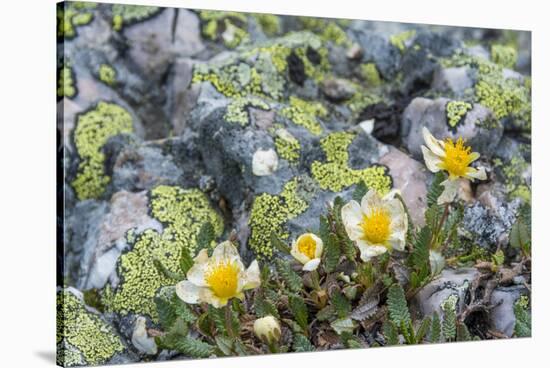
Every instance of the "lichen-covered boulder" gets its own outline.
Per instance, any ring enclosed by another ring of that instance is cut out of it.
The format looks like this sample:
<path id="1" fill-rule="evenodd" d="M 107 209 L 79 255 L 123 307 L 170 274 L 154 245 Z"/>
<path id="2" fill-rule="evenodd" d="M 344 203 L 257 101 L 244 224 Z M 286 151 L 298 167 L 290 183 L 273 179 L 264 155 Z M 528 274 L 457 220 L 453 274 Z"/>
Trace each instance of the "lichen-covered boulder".
<path id="1" fill-rule="evenodd" d="M 514 311 L 514 305 L 519 300 L 522 295 L 529 295 L 529 290 L 522 285 L 506 287 L 501 287 L 494 290 L 491 296 L 491 303 L 494 307 L 490 309 L 489 318 L 489 323 L 491 324 L 491 328 L 509 337 L 512 337 L 514 333 L 514 329 L 516 322 L 516 317 Z"/>

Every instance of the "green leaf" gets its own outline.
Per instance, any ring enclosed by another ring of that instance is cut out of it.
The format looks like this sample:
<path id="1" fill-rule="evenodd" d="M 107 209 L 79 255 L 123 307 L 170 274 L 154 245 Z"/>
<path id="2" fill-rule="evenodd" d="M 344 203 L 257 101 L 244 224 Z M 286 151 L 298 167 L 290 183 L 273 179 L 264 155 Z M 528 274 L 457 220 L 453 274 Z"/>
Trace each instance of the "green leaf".
<path id="1" fill-rule="evenodd" d="M 229 335 L 228 334 L 225 318 L 225 310 L 222 308 L 214 308 L 213 306 L 209 306 L 208 309 L 208 315 L 210 319 L 214 324 L 219 334 Z"/>
<path id="2" fill-rule="evenodd" d="M 326 216 L 322 215 L 321 215 L 319 219 L 319 235 L 325 245 L 329 241 L 328 239 L 330 232 L 330 228 L 328 220 Z"/>
<path id="3" fill-rule="evenodd" d="M 318 311 L 316 315 L 316 319 L 319 321 L 326 321 L 336 316 L 336 312 L 334 306 L 332 305 L 327 305 L 322 309 Z"/>
<path id="4" fill-rule="evenodd" d="M 529 227 L 526 225 L 521 217 L 518 217 L 516 221 L 513 225 L 510 231 L 510 242 L 511 246 L 515 248 L 520 249 L 524 248 L 530 241 Z"/>
<path id="5" fill-rule="evenodd" d="M 383 333 L 386 341 L 386 345 L 395 345 L 399 344 L 399 337 L 398 330 L 394 323 L 388 320 L 386 320 L 383 325 Z"/>
<path id="6" fill-rule="evenodd" d="M 353 242 L 345 235 L 346 236 L 342 238 L 342 242 L 341 243 L 343 252 L 348 260 L 353 261 L 355 260 L 357 252 L 357 250 Z"/>
<path id="7" fill-rule="evenodd" d="M 153 263 L 158 272 L 165 276 L 165 277 L 174 281 L 177 282 L 181 281 L 181 280 L 185 279 L 185 276 L 179 273 L 170 270 L 159 260 L 154 258 Z"/>
<path id="8" fill-rule="evenodd" d="M 276 269 L 279 275 L 285 282 L 288 289 L 293 292 L 300 292 L 303 288 L 303 281 L 301 277 L 297 273 L 292 270 L 289 262 L 282 259 L 278 258 L 275 263 Z"/>
<path id="9" fill-rule="evenodd" d="M 160 323 L 164 330 L 170 329 L 174 323 L 177 317 L 173 306 L 169 299 L 161 297 L 155 297 L 154 302 L 155 300 L 156 307 L 159 317 Z"/>
<path id="10" fill-rule="evenodd" d="M 442 304 L 443 311 L 444 313 L 442 326 L 442 330 L 444 338 L 448 340 L 453 340 L 456 336 L 456 322 L 457 317 L 456 312 L 456 305 L 458 301 L 458 297 L 455 295 L 450 295 Z"/>
<path id="11" fill-rule="evenodd" d="M 407 324 L 411 323 L 411 319 L 406 300 L 405 294 L 403 288 L 398 284 L 393 284 L 388 291 L 387 301 L 388 309 L 390 316 L 391 320 L 395 325 L 399 326 L 403 324 Z"/>
<path id="12" fill-rule="evenodd" d="M 193 259 L 187 249 L 182 247 L 181 252 L 179 263 L 181 271 L 185 276 L 189 270 L 190 270 L 194 263 Z"/>
<path id="13" fill-rule="evenodd" d="M 427 334 L 430 327 L 432 321 L 429 317 L 425 317 L 422 322 L 418 328 L 415 335 L 415 343 L 417 344 L 422 343 L 422 342 Z"/>
<path id="14" fill-rule="evenodd" d="M 206 222 L 202 225 L 197 238 L 197 244 L 196 251 L 198 252 L 203 249 L 210 249 L 212 244 L 215 240 L 216 236 L 215 234 L 215 230 L 213 226 L 210 222 Z"/>
<path id="15" fill-rule="evenodd" d="M 328 237 L 327 241 L 323 244 L 325 244 L 324 258 L 325 257 L 323 264 L 326 272 L 329 273 L 333 272 L 337 266 L 338 266 L 341 254 L 340 248 L 338 244 L 338 239 L 335 234 L 331 233 Z"/>
<path id="16" fill-rule="evenodd" d="M 303 299 L 296 295 L 291 294 L 289 297 L 289 307 L 296 321 L 305 332 L 308 328 L 308 312 L 307 307 Z"/>
<path id="17" fill-rule="evenodd" d="M 528 306 L 529 300 L 525 295 L 519 298 L 514 305 L 513 309 L 516 321 L 515 320 L 514 332 L 517 337 L 531 337 L 531 317 Z"/>
<path id="18" fill-rule="evenodd" d="M 268 315 L 271 315 L 279 319 L 279 314 L 277 309 L 275 305 L 270 301 L 261 295 L 257 294 L 254 300 L 255 315 L 259 318 L 264 317 Z"/>
<path id="19" fill-rule="evenodd" d="M 439 343 L 441 338 L 441 323 L 440 318 L 438 314 L 434 312 L 432 318 L 430 329 L 429 340 L 432 343 Z"/>
<path id="20" fill-rule="evenodd" d="M 432 230 L 427 226 L 423 226 L 414 240 L 414 247 L 410 256 L 410 262 L 415 270 L 422 270 L 427 267 L 429 268 L 429 249 L 432 236 Z"/>
<path id="21" fill-rule="evenodd" d="M 349 349 L 355 349 L 364 348 L 364 346 L 361 340 L 357 337 L 351 333 L 347 332 L 343 332 L 341 335 L 341 339 L 345 347 Z"/>
<path id="22" fill-rule="evenodd" d="M 440 184 L 445 180 L 445 176 L 442 171 L 438 171 L 440 172 L 435 173 L 434 178 L 428 190 L 427 197 L 427 206 L 432 207 L 433 205 L 437 205 L 437 200 L 443 192 L 445 188 Z"/>
<path id="23" fill-rule="evenodd" d="M 505 259 L 505 255 L 501 248 L 500 249 L 496 251 L 492 256 L 493 263 L 497 266 L 500 266 L 504 264 Z"/>
<path id="24" fill-rule="evenodd" d="M 467 327 L 464 323 L 460 322 L 459 324 L 458 322 L 457 333 L 457 341 L 471 341 L 472 339 L 471 335 Z"/>
<path id="25" fill-rule="evenodd" d="M 209 344 L 193 338 L 189 337 L 185 337 L 178 340 L 175 344 L 175 350 L 181 353 L 189 356 L 195 358 L 206 358 L 214 354 L 215 350 L 215 347 Z"/>
<path id="26" fill-rule="evenodd" d="M 345 332 L 350 333 L 354 332 L 352 331 L 357 327 L 356 322 L 355 322 L 350 318 L 342 318 L 334 321 L 330 324 L 330 325 L 335 332 L 339 335 L 340 335 Z"/>
<path id="27" fill-rule="evenodd" d="M 286 254 L 290 254 L 290 249 L 287 244 L 286 244 L 277 236 L 276 232 L 272 232 L 270 238 L 271 244 L 274 249 L 278 249 L 281 252 Z"/>
<path id="28" fill-rule="evenodd" d="M 302 334 L 296 334 L 294 335 L 293 344 L 293 350 L 296 352 L 308 352 L 315 351 L 314 347 L 306 336 Z"/>
<path id="29" fill-rule="evenodd" d="M 225 356 L 229 356 L 233 355 L 233 350 L 234 340 L 228 337 L 224 336 L 216 336 L 215 339 L 216 344 L 220 350 Z"/>
<path id="30" fill-rule="evenodd" d="M 336 313 L 339 318 L 344 318 L 348 317 L 351 311 L 351 304 L 349 300 L 341 293 L 337 292 L 334 292 L 331 298 L 331 303 L 334 307 Z"/>
<path id="31" fill-rule="evenodd" d="M 369 188 L 368 187 L 364 181 L 360 181 L 356 186 L 354 191 L 352 195 L 352 199 L 360 203 L 365 194 L 367 193 Z"/>

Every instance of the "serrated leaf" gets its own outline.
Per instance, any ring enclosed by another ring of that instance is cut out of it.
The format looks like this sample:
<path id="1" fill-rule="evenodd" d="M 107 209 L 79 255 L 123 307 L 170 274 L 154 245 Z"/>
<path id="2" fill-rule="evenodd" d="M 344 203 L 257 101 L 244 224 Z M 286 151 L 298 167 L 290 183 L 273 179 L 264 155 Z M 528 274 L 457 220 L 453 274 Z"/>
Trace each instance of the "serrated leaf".
<path id="1" fill-rule="evenodd" d="M 208 309 L 208 315 L 210 319 L 214 324 L 218 332 L 218 333 L 226 335 L 228 334 L 225 318 L 225 310 L 222 308 L 214 308 L 213 306 L 209 306 Z"/>
<path id="2" fill-rule="evenodd" d="M 274 249 L 278 249 L 281 252 L 286 254 L 290 254 L 290 249 L 287 244 L 286 244 L 277 236 L 276 232 L 272 232 L 270 238 L 271 244 Z"/>
<path id="3" fill-rule="evenodd" d="M 185 276 L 189 270 L 190 270 L 194 263 L 193 259 L 187 249 L 182 247 L 181 252 L 179 263 L 181 271 Z"/>
<path id="4" fill-rule="evenodd" d="M 322 215 L 321 215 L 319 219 L 319 235 L 325 245 L 328 241 L 328 238 L 330 233 L 330 229 L 328 220 L 326 216 Z"/>
<path id="5" fill-rule="evenodd" d="M 422 342 L 427 334 L 430 328 L 431 323 L 431 319 L 429 317 L 425 317 L 422 322 L 418 328 L 415 335 L 415 339 L 417 344 Z"/>
<path id="6" fill-rule="evenodd" d="M 515 316 L 515 323 L 514 330 L 515 336 L 520 337 L 531 337 L 531 316 L 528 309 L 527 305 L 528 301 L 527 297 L 522 297 L 514 303 L 513 311 Z"/>
<path id="7" fill-rule="evenodd" d="M 393 284 L 388 291 L 387 301 L 388 309 L 390 316 L 391 320 L 395 325 L 399 326 L 403 324 L 407 324 L 411 323 L 411 319 L 406 300 L 405 294 L 403 288 L 398 284 Z"/>
<path id="8" fill-rule="evenodd" d="M 464 323 L 458 323 L 457 332 L 457 341 L 471 341 L 472 339 L 471 335 L 467 327 Z"/>
<path id="9" fill-rule="evenodd" d="M 195 358 L 206 358 L 214 354 L 215 347 L 209 344 L 199 340 L 189 337 L 185 337 L 178 340 L 175 344 L 175 350 L 181 353 L 189 356 Z"/>
<path id="10" fill-rule="evenodd" d="M 189 323 L 193 323 L 197 320 L 197 316 L 196 315 L 190 307 L 180 299 L 178 298 L 176 294 L 174 294 L 172 304 L 173 302 L 174 307 L 174 311 L 177 317 L 182 319 L 185 322 Z"/>
<path id="11" fill-rule="evenodd" d="M 527 226 L 523 221 L 520 216 L 512 226 L 509 237 L 510 237 L 510 242 L 511 246 L 518 249 L 522 248 L 530 242 L 529 228 Z"/>
<path id="12" fill-rule="evenodd" d="M 394 323 L 390 321 L 386 320 L 383 325 L 383 333 L 386 341 L 386 345 L 395 345 L 399 344 L 399 337 L 398 330 Z"/>
<path id="13" fill-rule="evenodd" d="M 303 281 L 301 277 L 295 272 L 291 268 L 290 263 L 282 259 L 277 259 L 275 263 L 276 268 L 279 275 L 285 282 L 288 289 L 293 292 L 300 292 L 303 288 Z"/>
<path id="14" fill-rule="evenodd" d="M 338 266 L 341 254 L 340 247 L 338 244 L 338 237 L 334 234 L 330 233 L 326 242 L 325 243 L 325 247 L 323 267 L 324 267 L 326 272 L 329 273 L 333 272 L 337 266 Z"/>
<path id="15" fill-rule="evenodd" d="M 155 297 L 154 301 L 155 301 L 157 311 L 159 318 L 160 323 L 164 330 L 170 329 L 174 323 L 177 317 L 173 306 L 169 301 L 164 298 L 160 297 Z"/>
<path id="16" fill-rule="evenodd" d="M 352 195 L 352 199 L 360 203 L 362 199 L 368 191 L 368 187 L 364 181 L 360 181 L 356 186 L 354 191 Z"/>
<path id="17" fill-rule="evenodd" d="M 315 351 L 314 347 L 306 336 L 302 334 L 296 334 L 294 335 L 293 344 L 293 350 L 296 352 L 308 352 Z"/>
<path id="18" fill-rule="evenodd" d="M 441 323 L 440 318 L 437 313 L 433 313 L 430 329 L 430 334 L 429 339 L 431 343 L 439 343 L 441 339 Z"/>
<path id="19" fill-rule="evenodd" d="M 308 325 L 308 312 L 307 307 L 303 299 L 296 295 L 289 295 L 289 307 L 296 321 L 304 331 L 307 331 Z"/>
<path id="20" fill-rule="evenodd" d="M 254 300 L 255 315 L 259 318 L 264 317 L 268 315 L 271 315 L 279 319 L 279 314 L 277 309 L 275 305 L 270 301 L 262 296 L 257 294 Z"/>
<path id="21" fill-rule="evenodd" d="M 197 236 L 197 244 L 196 251 L 198 252 L 203 249 L 210 249 L 212 244 L 214 241 L 216 236 L 215 234 L 215 230 L 213 226 L 210 222 L 205 222 L 201 227 L 198 235 Z"/>
<path id="22" fill-rule="evenodd" d="M 456 304 L 458 299 L 455 295 L 451 295 L 443 302 L 442 307 L 444 313 L 443 318 L 442 329 L 443 337 L 448 340 L 453 340 L 456 336 L 456 318 L 457 320 L 456 311 Z"/>
<path id="23" fill-rule="evenodd" d="M 350 315 L 351 318 L 360 321 L 362 321 L 371 317 L 377 312 L 378 308 L 379 299 L 378 295 L 374 295 L 369 298 L 365 300 L 362 298 L 358 306 L 354 309 Z"/>
<path id="24" fill-rule="evenodd" d="M 222 336 L 217 336 L 216 335 L 215 340 L 217 346 L 225 356 L 231 356 L 233 351 L 234 341 L 234 340 L 228 337 Z"/>
<path id="25" fill-rule="evenodd" d="M 338 292 L 334 292 L 331 298 L 331 303 L 334 307 L 336 313 L 339 318 L 347 318 L 351 311 L 351 304 L 349 300 L 342 294 Z"/>
<path id="26" fill-rule="evenodd" d="M 429 258 L 430 244 L 432 236 L 432 231 L 427 225 L 421 228 L 414 240 L 414 247 L 410 256 L 410 260 L 411 266 L 413 266 L 415 270 L 421 270 L 429 266 Z"/>
<path id="27" fill-rule="evenodd" d="M 350 318 L 343 318 L 333 321 L 330 325 L 335 332 L 340 335 L 341 334 L 345 332 L 352 333 L 353 331 L 357 326 L 355 322 Z"/>
<path id="28" fill-rule="evenodd" d="M 437 200 L 443 192 L 445 188 L 440 184 L 445 180 L 445 176 L 442 171 L 438 171 L 440 172 L 435 173 L 434 178 L 428 190 L 427 197 L 427 206 L 432 207 L 433 205 L 437 205 Z"/>
<path id="29" fill-rule="evenodd" d="M 316 319 L 319 321 L 326 321 L 336 316 L 336 312 L 334 306 L 330 305 L 327 305 L 322 309 L 318 311 L 316 315 Z"/>

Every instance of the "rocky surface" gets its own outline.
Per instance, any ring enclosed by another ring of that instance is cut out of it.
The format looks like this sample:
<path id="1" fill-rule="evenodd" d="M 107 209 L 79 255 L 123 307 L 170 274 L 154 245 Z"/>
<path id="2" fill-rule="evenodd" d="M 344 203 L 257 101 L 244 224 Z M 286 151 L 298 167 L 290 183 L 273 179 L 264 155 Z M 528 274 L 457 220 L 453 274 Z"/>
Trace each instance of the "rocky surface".
<path id="1" fill-rule="evenodd" d="M 492 252 L 504 245 L 521 206 L 530 203 L 530 41 L 520 32 L 507 32 L 358 21 L 346 22 L 207 11 L 99 4 L 65 3 L 58 32 L 58 127 L 63 146 L 64 194 L 64 260 L 59 295 L 70 299 L 74 313 L 91 325 L 87 339 L 109 330 L 99 341 L 112 341 L 111 348 L 93 347 L 87 351 L 60 332 L 61 358 L 69 365 L 133 362 L 145 357 L 162 360 L 174 357 L 171 352 L 157 350 L 147 332 L 159 321 L 152 301 L 159 288 L 172 284 L 153 264 L 159 260 L 169 271 L 176 272 L 180 246 L 193 253 L 199 230 L 210 221 L 219 240 L 235 229 L 244 259 L 258 258 L 267 263 L 277 255 L 270 242 L 271 231 L 288 241 L 307 230 L 319 230 L 319 218 L 337 195 L 349 200 L 360 181 L 384 193 L 398 188 L 416 226 L 423 226 L 427 191 L 433 175 L 425 169 L 420 149 L 422 128 L 427 126 L 436 137 L 464 138 L 482 158 L 479 163 L 489 171 L 489 179 L 470 188 L 464 223 L 460 228 L 461 249 L 479 246 Z M 413 304 L 419 318 L 433 314 L 450 295 L 458 296 L 458 311 L 464 308 L 466 289 L 478 274 L 472 268 L 447 269 L 414 297 Z M 519 290 L 496 289 L 493 302 L 502 300 L 489 319 L 491 327 L 509 336 L 513 335 L 513 306 Z M 501 45 L 520 51 L 517 60 L 493 45 Z M 102 306 L 99 311 L 86 303 Z"/>

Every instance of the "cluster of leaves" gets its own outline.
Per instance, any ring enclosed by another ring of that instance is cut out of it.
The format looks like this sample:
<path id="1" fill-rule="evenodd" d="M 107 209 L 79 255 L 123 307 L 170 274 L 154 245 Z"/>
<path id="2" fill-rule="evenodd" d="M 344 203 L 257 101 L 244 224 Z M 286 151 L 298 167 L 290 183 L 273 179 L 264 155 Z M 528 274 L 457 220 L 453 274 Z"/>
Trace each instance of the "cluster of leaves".
<path id="1" fill-rule="evenodd" d="M 207 305 L 186 305 L 173 293 L 157 298 L 157 306 L 162 327 L 157 343 L 160 347 L 180 352 L 188 356 L 197 357 L 259 354 L 267 352 L 307 351 L 385 345 L 432 343 L 447 341 L 467 341 L 479 338 L 472 335 L 461 318 L 457 317 L 457 298 L 452 296 L 442 304 L 439 311 L 421 320 L 414 320 L 409 309 L 409 302 L 420 289 L 435 277 L 442 267 L 435 270 L 430 260 L 430 253 L 441 252 L 458 240 L 457 230 L 464 214 L 461 205 L 437 205 L 437 198 L 441 195 L 443 175 L 436 175 L 428 193 L 428 208 L 425 215 L 426 225 L 419 228 L 415 227 L 410 219 L 405 251 L 386 253 L 368 262 L 361 261 L 356 247 L 347 235 L 341 217 L 341 210 L 345 202 L 337 196 L 321 217 L 317 234 L 323 241 L 324 249 L 320 265 L 314 272 L 301 271 L 301 265 L 291 257 L 289 244 L 272 234 L 270 244 L 282 254 L 274 262 L 261 266 L 261 287 L 247 293 L 244 300 L 233 299 L 225 308 L 217 309 Z M 268 346 L 253 335 L 253 321 L 266 316 L 274 316 L 281 324 L 281 336 L 277 344 Z M 207 224 L 202 228 L 198 238 L 198 249 L 211 249 L 215 239 L 213 229 Z M 524 336 L 530 323 L 526 310 L 522 305 L 515 309 L 518 320 L 516 336 Z M 182 252 L 180 273 L 164 273 L 176 281 L 182 280 L 194 262 L 188 253 Z M 359 201 L 369 189 L 364 183 L 357 186 L 352 197 Z M 502 264 L 505 255 L 496 252 L 492 261 L 496 264 Z M 517 237 L 521 248 L 526 248 L 521 226 Z"/>

